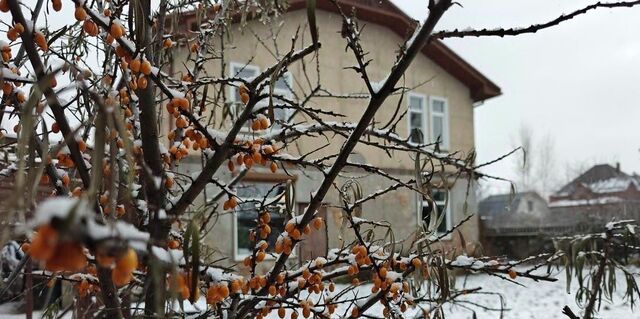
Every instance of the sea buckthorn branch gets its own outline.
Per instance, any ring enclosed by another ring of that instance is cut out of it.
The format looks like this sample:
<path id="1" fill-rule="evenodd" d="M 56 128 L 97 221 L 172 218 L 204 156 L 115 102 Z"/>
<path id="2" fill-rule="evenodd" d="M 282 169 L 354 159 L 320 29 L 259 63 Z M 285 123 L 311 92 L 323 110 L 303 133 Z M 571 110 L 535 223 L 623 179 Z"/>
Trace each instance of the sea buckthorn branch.
<path id="1" fill-rule="evenodd" d="M 572 12 L 568 14 L 564 14 L 554 19 L 544 23 L 531 25 L 527 27 L 499 28 L 495 29 L 467 30 L 440 31 L 433 34 L 431 38 L 443 39 L 448 38 L 479 37 L 490 36 L 502 37 L 509 36 L 515 36 L 530 33 L 534 33 L 552 27 L 581 15 L 585 14 L 590 11 L 600 8 L 620 8 L 624 7 L 629 8 L 640 4 L 640 1 L 623 1 L 619 2 L 598 2 Z"/>
<path id="2" fill-rule="evenodd" d="M 66 138 L 65 140 L 70 151 L 72 159 L 78 169 L 78 173 L 85 187 L 88 188 L 90 184 L 90 176 L 80 150 L 77 142 L 72 138 L 68 138 L 71 133 L 71 129 L 65 115 L 61 104 L 51 86 L 46 86 L 43 91 L 46 98 L 62 133 Z M 48 78 L 45 69 L 44 65 L 37 51 L 35 41 L 33 34 L 34 30 L 26 28 L 20 35 L 26 53 L 39 81 L 40 79 Z M 19 1 L 15 0 L 7 0 L 13 18 L 16 23 L 20 23 L 24 26 L 28 25 L 22 11 Z"/>

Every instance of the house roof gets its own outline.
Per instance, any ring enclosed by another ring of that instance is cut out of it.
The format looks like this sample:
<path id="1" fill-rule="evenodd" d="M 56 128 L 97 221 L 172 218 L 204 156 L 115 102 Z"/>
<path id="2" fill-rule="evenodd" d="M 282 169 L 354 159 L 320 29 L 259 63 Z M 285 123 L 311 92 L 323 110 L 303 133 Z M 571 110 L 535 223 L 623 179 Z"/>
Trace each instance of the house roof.
<path id="1" fill-rule="evenodd" d="M 481 216 L 487 216 L 505 213 L 512 212 L 519 206 L 520 202 L 525 195 L 532 195 L 537 197 L 544 201 L 536 192 L 519 192 L 521 193 L 509 194 L 502 194 L 492 195 L 486 198 L 479 202 L 478 207 L 478 211 Z"/>
<path id="2" fill-rule="evenodd" d="M 470 89 L 470 98 L 475 102 L 482 101 L 502 94 L 500 87 L 475 68 L 438 39 L 433 39 L 422 49 L 422 53 Z M 341 5 L 344 12 L 350 12 L 349 7 L 353 9 L 358 19 L 387 27 L 402 38 L 408 38 L 417 27 L 418 22 L 410 17 L 389 0 L 335 0 Z M 334 4 L 329 0 L 316 0 L 317 9 L 337 13 L 338 11 Z M 306 8 L 306 0 L 290 0 L 288 11 L 294 11 Z M 183 17 L 195 16 L 195 11 L 183 12 Z M 239 15 L 233 19 L 239 21 Z"/>
<path id="3" fill-rule="evenodd" d="M 608 164 L 600 164 L 594 166 L 564 186 L 553 195 L 557 197 L 562 197 L 571 195 L 576 189 L 576 188 L 581 186 L 594 193 L 601 194 L 621 192 L 633 185 L 636 189 L 640 189 L 640 178 L 636 175 L 629 175 L 614 167 Z"/>
<path id="4" fill-rule="evenodd" d="M 501 88 L 440 41 L 433 38 L 421 51 L 425 55 L 469 88 L 471 97 L 474 102 L 481 101 L 501 95 Z M 358 19 L 387 27 L 403 38 L 410 36 L 419 23 L 388 0 L 337 0 L 344 12 L 348 12 L 347 7 L 353 8 Z M 317 0 L 317 8 L 323 10 L 331 12 L 338 12 L 337 8 L 328 0 Z M 306 7 L 306 0 L 291 0 L 289 11 L 299 10 Z"/>

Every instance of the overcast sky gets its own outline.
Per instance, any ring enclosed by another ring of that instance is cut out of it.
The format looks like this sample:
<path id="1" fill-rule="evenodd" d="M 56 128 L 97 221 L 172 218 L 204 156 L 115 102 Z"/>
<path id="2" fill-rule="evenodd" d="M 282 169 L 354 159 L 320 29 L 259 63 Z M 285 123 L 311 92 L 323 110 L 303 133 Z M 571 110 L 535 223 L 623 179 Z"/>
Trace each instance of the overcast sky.
<path id="1" fill-rule="evenodd" d="M 549 133 L 556 146 L 557 174 L 565 181 L 565 165 L 621 162 L 622 171 L 640 173 L 640 31 L 640 6 L 634 8 L 598 9 L 557 26 L 534 34 L 508 38 L 481 38 L 449 39 L 444 42 L 502 88 L 503 95 L 487 101 L 475 110 L 476 143 L 480 162 L 488 161 L 509 151 L 516 141 L 520 127 L 527 124 L 540 139 Z M 516 1 L 502 0 L 461 1 L 462 7 L 454 6 L 443 18 L 437 29 L 492 28 L 502 26 L 525 26 L 554 19 L 563 13 L 567 13 L 597 1 L 561 0 L 520 0 Z M 396 4 L 416 19 L 426 17 L 426 0 L 393 0 Z M 513 177 L 513 164 L 508 161 L 488 167 L 485 172 L 506 177 Z M 508 190 L 508 184 L 491 185 L 493 191 Z"/>

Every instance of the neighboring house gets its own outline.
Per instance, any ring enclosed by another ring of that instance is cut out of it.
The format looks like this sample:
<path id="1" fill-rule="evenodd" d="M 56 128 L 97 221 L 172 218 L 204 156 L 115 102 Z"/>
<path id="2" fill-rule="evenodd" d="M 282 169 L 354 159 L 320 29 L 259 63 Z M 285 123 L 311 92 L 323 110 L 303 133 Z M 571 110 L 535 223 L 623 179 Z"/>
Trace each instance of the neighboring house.
<path id="1" fill-rule="evenodd" d="M 493 195 L 481 200 L 478 205 L 478 212 L 480 216 L 482 243 L 485 253 L 493 255 L 507 255 L 511 257 L 526 257 L 552 248 L 551 242 L 545 232 L 548 226 L 549 211 L 546 201 L 537 192 L 521 192 L 523 193 Z"/>
<path id="2" fill-rule="evenodd" d="M 415 60 L 403 79 L 405 87 L 414 88 L 404 96 L 400 112 L 408 112 L 397 128 L 398 135 L 407 137 L 415 130 L 422 132 L 411 138 L 416 141 L 442 139 L 442 150 L 458 151 L 463 155 L 474 150 L 474 107 L 483 101 L 501 94 L 500 88 L 441 42 L 434 39 Z M 369 75 L 376 81 L 383 80 L 395 60 L 398 48 L 411 33 L 416 23 L 389 1 L 370 1 L 340 0 L 345 12 L 355 12 L 360 23 L 366 25 L 361 37 L 368 58 L 375 59 L 368 67 Z M 318 0 L 317 22 L 320 32 L 319 70 L 322 88 L 336 94 L 361 94 L 367 91 L 359 75 L 345 68 L 355 64 L 351 51 L 345 52 L 345 40 L 338 35 L 342 26 L 342 20 L 329 0 Z M 278 62 L 264 47 L 274 50 L 273 43 L 259 43 L 252 33 L 271 38 L 269 27 L 256 20 L 249 20 L 243 34 L 237 25 L 231 25 L 224 37 L 226 65 L 221 69 L 220 61 L 214 60 L 204 66 L 210 76 L 226 75 L 249 79 Z M 396 239 L 404 239 L 411 235 L 426 216 L 422 214 L 425 203 L 414 191 L 402 189 L 366 203 L 363 208 L 363 217 L 372 220 L 386 220 L 392 224 Z M 290 175 L 279 173 L 273 174 L 255 167 L 236 188 L 239 196 L 245 199 L 262 197 L 282 182 L 292 180 L 296 189 L 298 209 L 302 211 L 323 179 L 322 173 L 311 169 L 305 171 L 292 167 L 286 169 Z M 257 213 L 253 208 L 241 206 L 235 213 L 220 215 L 209 235 L 208 243 L 237 262 L 248 253 L 247 229 L 253 225 Z M 468 215 L 475 212 L 476 204 L 473 190 L 469 190 L 465 181 L 454 183 L 453 179 L 438 182 L 439 190 L 434 191 L 434 199 L 447 216 L 440 230 L 449 229 Z M 324 254 L 327 248 L 339 246 L 342 211 L 334 206 L 340 203 L 337 192 L 333 191 L 326 198 L 325 204 L 319 213 L 327 219 L 325 232 L 314 232 L 312 237 L 305 240 L 299 253 L 302 258 Z M 414 161 L 407 154 L 395 153 L 390 156 L 382 150 L 360 144 L 352 156 L 352 161 L 374 165 L 404 181 L 414 177 Z M 293 0 L 281 20 L 277 42 L 280 49 L 290 47 L 292 36 L 307 24 L 305 1 Z M 366 103 L 365 99 L 326 98 L 313 99 L 313 107 L 344 114 L 338 121 L 357 122 Z M 275 89 L 284 96 L 295 99 L 296 92 L 309 91 L 301 63 L 290 66 L 287 74 L 276 82 Z M 346 168 L 335 184 L 342 185 L 352 177 L 361 185 L 365 195 L 396 183 L 354 168 Z M 389 98 L 375 117 L 377 122 L 385 122 L 392 118 L 401 97 L 396 95 Z M 306 153 L 325 142 L 324 138 L 309 137 L 286 151 L 294 155 Z M 201 168 L 200 153 L 194 153 L 179 165 L 186 174 L 197 173 Z M 173 72 L 179 74 L 185 70 L 183 63 L 188 60 L 189 47 L 181 47 L 174 54 Z M 477 216 L 460 228 L 468 241 L 478 240 Z M 318 157 L 338 152 L 344 139 L 339 136 L 332 136 L 332 145 L 313 154 Z M 198 27 L 192 14 L 185 14 L 181 29 Z M 314 58 L 304 60 L 314 66 L 305 68 L 313 82 L 317 77 Z M 230 87 L 226 93 L 229 102 L 239 101 L 236 88 Z M 271 223 L 275 233 L 280 229 L 285 216 L 279 216 Z M 170 116 L 165 116 L 166 131 L 173 129 Z M 275 113 L 277 119 L 288 119 L 288 112 Z M 208 196 L 219 192 L 213 184 L 207 191 Z M 295 123 L 305 121 L 304 116 L 292 118 Z M 218 176 L 229 180 L 228 172 L 220 172 Z M 305 44 L 311 43 L 309 37 L 305 34 Z"/>
<path id="3" fill-rule="evenodd" d="M 614 219 L 618 220 L 631 219 L 640 220 L 640 176 L 635 174 L 630 175 L 621 171 L 619 163 L 614 167 L 608 164 L 600 164 L 594 166 L 563 187 L 551 196 L 549 204 L 552 215 L 574 229 L 586 231 L 595 231 L 603 229 L 606 223 Z"/>
<path id="4" fill-rule="evenodd" d="M 504 254 L 517 257 L 523 257 L 553 250 L 552 242 L 554 237 L 567 236 L 602 231 L 607 223 L 613 220 L 622 220 L 629 219 L 640 220 L 640 176 L 627 174 L 621 171 L 619 164 L 614 167 L 606 163 L 594 166 L 551 195 L 548 206 L 544 199 L 534 192 L 516 194 L 512 196 L 508 194 L 491 196 L 479 202 L 479 210 L 482 228 L 482 241 L 484 249 L 493 254 Z"/>

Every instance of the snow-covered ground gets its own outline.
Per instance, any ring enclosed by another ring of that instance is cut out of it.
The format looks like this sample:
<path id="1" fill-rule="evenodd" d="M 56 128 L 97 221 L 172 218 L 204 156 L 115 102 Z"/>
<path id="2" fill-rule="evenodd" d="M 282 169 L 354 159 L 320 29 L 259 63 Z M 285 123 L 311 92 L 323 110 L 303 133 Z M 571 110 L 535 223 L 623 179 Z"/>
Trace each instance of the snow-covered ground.
<path id="1" fill-rule="evenodd" d="M 460 288 L 464 287 L 468 289 L 481 287 L 483 292 L 499 293 L 503 296 L 505 310 L 503 319 L 524 319 L 567 318 L 561 313 L 563 306 L 568 305 L 577 313 L 581 313 L 581 308 L 576 305 L 574 294 L 567 294 L 565 289 L 566 285 L 564 271 L 557 274 L 558 282 L 541 282 L 537 283 L 525 278 L 518 278 L 515 280 L 526 287 L 519 286 L 502 279 L 482 274 L 457 277 L 456 287 Z M 501 304 L 500 297 L 494 294 L 471 294 L 458 298 L 463 304 L 452 306 L 448 305 L 444 307 L 446 318 L 455 319 L 473 319 L 473 311 L 467 308 L 474 309 L 477 319 L 500 318 L 500 312 L 487 310 L 476 307 L 471 304 L 480 304 L 490 308 L 499 309 Z M 613 302 L 604 301 L 596 318 L 640 318 L 640 309 L 631 310 L 628 303 L 623 302 L 622 297 L 626 288 L 624 278 L 619 273 L 617 283 L 617 290 Z M 14 319 L 24 318 L 24 314 L 20 314 L 16 309 L 16 304 L 0 305 L 0 319 Z M 370 285 L 362 285 L 354 292 L 363 298 L 370 295 Z M 366 313 L 381 317 L 382 307 L 378 303 Z M 205 309 L 206 305 L 203 297 L 196 307 L 186 305 L 185 310 Z M 405 314 L 405 318 L 415 318 L 420 311 L 410 308 Z M 348 305 L 338 306 L 336 315 L 348 314 Z M 274 310 L 268 318 L 279 318 Z M 571 290 L 575 292 L 577 287 L 574 282 Z M 40 313 L 36 313 L 33 318 L 40 318 Z M 337 285 L 337 291 L 345 286 Z M 65 318 L 71 317 L 69 312 Z"/>
<path id="2" fill-rule="evenodd" d="M 581 310 L 575 302 L 575 293 L 577 286 L 575 280 L 572 281 L 571 294 L 566 294 L 566 283 L 565 276 L 563 272 L 557 275 L 558 282 L 536 282 L 523 278 L 517 278 L 518 282 L 527 287 L 522 287 L 497 278 L 486 275 L 469 275 L 465 283 L 467 288 L 482 287 L 482 291 L 500 293 L 504 298 L 505 306 L 509 310 L 504 313 L 504 319 L 515 318 L 519 319 L 540 318 L 566 318 L 561 311 L 566 304 L 577 314 L 581 314 Z M 597 318 L 640 318 L 640 309 L 631 310 L 628 304 L 622 301 L 626 286 L 624 279 L 620 272 L 617 277 L 617 291 L 612 303 L 603 301 Z M 500 308 L 500 298 L 495 295 L 470 295 L 460 299 L 485 305 L 496 308 Z M 446 307 L 446 312 L 449 319 L 462 319 L 472 318 L 472 311 L 460 307 Z M 477 319 L 490 318 L 500 318 L 500 313 L 475 308 Z M 464 277 L 459 277 L 457 283 L 460 288 L 464 282 Z"/>

